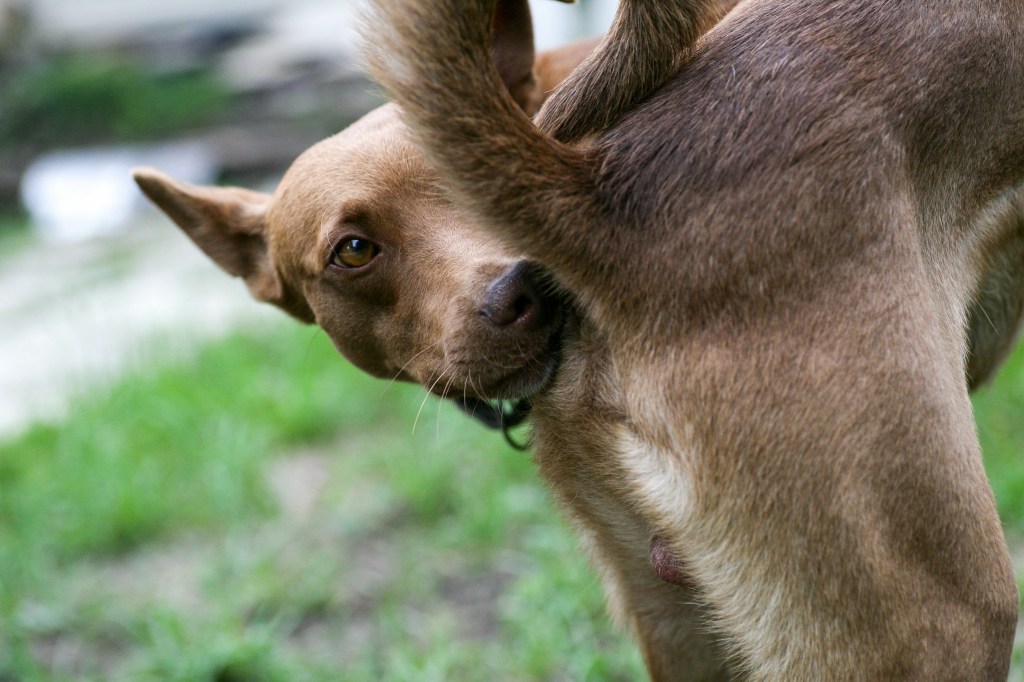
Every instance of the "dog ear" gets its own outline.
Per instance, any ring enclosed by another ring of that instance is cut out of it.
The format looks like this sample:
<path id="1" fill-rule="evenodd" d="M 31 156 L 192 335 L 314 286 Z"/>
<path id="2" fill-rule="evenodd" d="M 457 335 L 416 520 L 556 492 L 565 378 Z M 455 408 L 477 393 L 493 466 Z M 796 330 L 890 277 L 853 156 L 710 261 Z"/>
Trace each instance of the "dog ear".
<path id="1" fill-rule="evenodd" d="M 535 53 L 532 20 L 528 0 L 500 0 L 497 4 L 494 21 L 494 34 L 492 50 L 494 61 L 500 76 L 515 101 L 531 117 L 538 110 L 546 95 L 534 74 Z M 562 2 L 571 3 L 575 0 L 560 0 Z"/>
<path id="2" fill-rule="evenodd" d="M 178 181 L 159 171 L 149 168 L 136 168 L 131 174 L 144 194 L 166 214 L 218 265 L 229 274 L 243 279 L 255 299 L 276 305 L 302 321 L 311 322 L 312 314 L 306 304 L 289 295 L 270 257 L 266 236 L 266 216 L 270 201 L 269 195 L 235 187 L 198 186 Z"/>

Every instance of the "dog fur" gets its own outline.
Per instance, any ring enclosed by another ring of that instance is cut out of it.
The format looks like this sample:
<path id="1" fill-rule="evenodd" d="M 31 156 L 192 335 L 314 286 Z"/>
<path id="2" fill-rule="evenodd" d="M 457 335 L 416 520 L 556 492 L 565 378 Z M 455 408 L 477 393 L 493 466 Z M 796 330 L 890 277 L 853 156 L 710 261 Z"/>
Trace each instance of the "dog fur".
<path id="1" fill-rule="evenodd" d="M 511 248 L 545 267 L 577 303 L 577 326 L 562 338 L 562 361 L 552 383 L 532 397 L 538 467 L 579 529 L 602 573 L 613 610 L 637 633 L 652 679 L 856 680 L 1002 680 L 1007 675 L 1019 601 L 1009 557 L 981 460 L 967 391 L 995 370 L 1021 326 L 1024 173 L 1024 6 L 1007 1 L 747 0 L 698 39 L 700 28 L 714 23 L 706 3 L 624 0 L 609 38 L 550 101 L 537 129 L 499 87 L 487 49 L 496 0 L 378 0 L 371 26 L 373 71 L 403 108 L 408 125 L 461 211 Z M 667 551 L 683 581 L 670 585 L 649 569 L 652 536 L 659 557 Z"/>

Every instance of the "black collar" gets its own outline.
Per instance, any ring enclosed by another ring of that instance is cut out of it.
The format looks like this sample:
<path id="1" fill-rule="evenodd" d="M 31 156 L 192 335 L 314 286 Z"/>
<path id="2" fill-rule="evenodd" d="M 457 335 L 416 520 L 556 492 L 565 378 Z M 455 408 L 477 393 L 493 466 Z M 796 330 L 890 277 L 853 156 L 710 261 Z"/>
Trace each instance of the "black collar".
<path id="1" fill-rule="evenodd" d="M 521 450 L 526 450 L 529 444 L 521 444 L 511 438 L 510 430 L 524 422 L 530 414 L 532 406 L 527 399 L 521 399 L 515 402 L 497 401 L 491 402 L 472 397 L 460 396 L 451 398 L 455 405 L 469 416 L 477 420 L 489 428 L 502 431 L 506 439 L 512 447 Z"/>

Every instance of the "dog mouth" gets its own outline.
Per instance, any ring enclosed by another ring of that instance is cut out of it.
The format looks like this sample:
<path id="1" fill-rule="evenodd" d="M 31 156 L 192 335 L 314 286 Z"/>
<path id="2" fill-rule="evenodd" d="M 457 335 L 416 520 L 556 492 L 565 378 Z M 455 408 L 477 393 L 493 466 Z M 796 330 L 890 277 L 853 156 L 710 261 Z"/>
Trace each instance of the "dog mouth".
<path id="1" fill-rule="evenodd" d="M 561 363 L 562 347 L 562 338 L 564 327 L 564 314 L 559 310 L 556 322 L 552 324 L 546 343 L 532 356 L 528 358 L 516 369 L 492 381 L 484 393 L 497 399 L 510 401 L 527 400 L 540 393 L 550 386 L 554 379 Z"/>
<path id="2" fill-rule="evenodd" d="M 530 412 L 533 398 L 548 390 L 555 381 L 562 363 L 566 332 L 579 317 L 573 298 L 544 268 L 535 262 L 519 260 L 492 279 L 479 295 L 463 299 L 470 304 L 461 308 L 455 317 L 457 321 L 445 334 L 446 343 L 440 356 L 430 363 L 435 368 L 427 382 L 422 382 L 432 393 L 451 400 L 463 411 L 488 427 L 506 430 L 526 420 Z"/>
<path id="3" fill-rule="evenodd" d="M 556 319 L 551 325 L 546 341 L 539 351 L 528 358 L 515 369 L 489 382 L 484 389 L 447 396 L 463 412 L 490 428 L 506 430 L 522 423 L 529 417 L 532 407 L 531 399 L 545 391 L 554 383 L 561 365 L 564 333 L 569 315 L 568 306 L 559 306 Z"/>

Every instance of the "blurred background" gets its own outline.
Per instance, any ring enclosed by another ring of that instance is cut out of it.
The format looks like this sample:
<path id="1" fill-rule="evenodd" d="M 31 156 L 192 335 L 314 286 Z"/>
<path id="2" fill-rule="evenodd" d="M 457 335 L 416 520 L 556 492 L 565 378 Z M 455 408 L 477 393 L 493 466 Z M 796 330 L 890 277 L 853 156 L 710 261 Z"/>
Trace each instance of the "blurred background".
<path id="1" fill-rule="evenodd" d="M 221 274 L 169 222 L 146 205 L 128 177 L 132 165 L 154 165 L 186 180 L 271 189 L 292 159 L 312 143 L 345 127 L 382 100 L 360 68 L 355 29 L 357 4 L 343 0 L 0 0 L 0 680 L 631 680 L 643 675 L 634 647 L 607 623 L 598 585 L 525 455 L 413 386 L 389 386 L 363 377 L 336 355 L 323 335 L 251 301 L 243 285 Z M 982 444 L 1016 558 L 1024 519 L 1024 357 L 1018 352 L 997 382 L 976 398 Z M 615 0 L 589 0 L 576 7 L 540 0 L 533 3 L 539 50 L 604 31 L 614 11 Z"/>
<path id="2" fill-rule="evenodd" d="M 19 261 L 4 264 L 0 313 L 33 310 L 31 325 L 4 318 L 0 357 L 25 359 L 0 365 L 0 434 L 32 414 L 47 414 L 58 408 L 63 385 L 120 364 L 126 338 L 173 326 L 196 334 L 224 332 L 237 317 L 266 316 L 193 252 L 143 200 L 127 173 L 134 165 L 151 165 L 194 183 L 225 182 L 270 190 L 292 159 L 311 144 L 338 131 L 382 101 L 360 69 L 356 31 L 357 3 L 340 0 L 246 0 L 157 2 L 153 0 L 0 0 L 0 252 L 20 251 Z M 591 2 L 586 10 L 544 0 L 537 3 L 538 44 L 542 49 L 602 31 L 614 10 L 614 2 Z M 82 288 L 82 282 L 102 279 L 113 258 L 123 277 Z M 49 316 L 52 329 L 43 333 L 38 316 Z"/>

